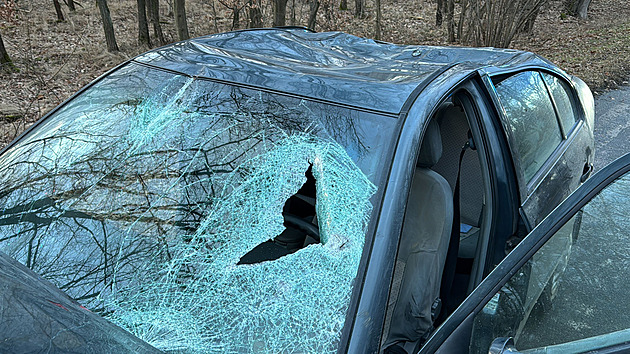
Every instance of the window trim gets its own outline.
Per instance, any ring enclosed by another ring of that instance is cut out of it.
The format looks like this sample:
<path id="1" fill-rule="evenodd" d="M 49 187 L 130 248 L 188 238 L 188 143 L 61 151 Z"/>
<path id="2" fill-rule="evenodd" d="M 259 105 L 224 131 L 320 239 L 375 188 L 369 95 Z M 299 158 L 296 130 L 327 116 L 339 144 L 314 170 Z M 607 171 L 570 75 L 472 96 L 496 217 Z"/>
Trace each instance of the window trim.
<path id="1" fill-rule="evenodd" d="M 577 104 L 574 95 L 575 90 L 571 84 L 562 78 L 549 72 L 539 70 L 539 73 L 543 79 L 545 86 L 553 104 L 562 134 L 564 140 L 568 139 L 569 136 L 576 126 L 581 119 L 577 108 L 582 106 Z M 553 94 L 550 86 L 546 79 L 544 73 L 555 78 L 569 87 L 571 92 L 567 92 L 563 84 L 561 84 L 563 90 L 566 92 L 572 107 L 574 120 L 573 124 L 569 128 L 565 127 L 561 118 L 555 96 Z"/>
<path id="2" fill-rule="evenodd" d="M 508 147 L 511 153 L 512 161 L 517 179 L 519 192 L 521 199 L 521 206 L 525 203 L 552 170 L 552 168 L 561 158 L 584 125 L 584 110 L 579 100 L 576 100 L 576 90 L 572 82 L 559 72 L 555 71 L 551 68 L 538 66 L 527 66 L 514 71 L 492 70 L 484 71 L 482 75 L 484 84 L 485 85 L 503 128 Z M 513 148 L 516 140 L 507 122 L 507 114 L 499 99 L 495 84 L 503 80 L 523 72 L 532 71 L 537 72 L 545 84 L 549 98 L 552 102 L 556 116 L 556 120 L 562 136 L 564 135 L 563 127 L 559 120 L 556 105 L 544 79 L 541 73 L 546 73 L 552 75 L 565 82 L 572 91 L 569 96 L 573 105 L 577 110 L 575 118 L 576 122 L 567 132 L 567 136 L 558 144 L 551 154 L 540 167 L 536 173 L 531 177 L 529 181 L 525 181 L 525 177 L 523 171 L 521 157 L 517 154 L 515 154 Z"/>

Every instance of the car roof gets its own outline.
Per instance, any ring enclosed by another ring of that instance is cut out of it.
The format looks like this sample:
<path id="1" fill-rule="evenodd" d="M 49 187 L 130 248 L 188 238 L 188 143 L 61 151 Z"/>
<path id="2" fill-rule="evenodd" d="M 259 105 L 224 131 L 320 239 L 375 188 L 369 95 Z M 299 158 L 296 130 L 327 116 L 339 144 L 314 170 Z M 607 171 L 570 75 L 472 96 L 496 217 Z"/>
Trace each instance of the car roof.
<path id="1" fill-rule="evenodd" d="M 153 50 L 136 57 L 133 61 L 196 77 L 283 93 L 376 111 L 398 114 L 409 97 L 413 97 L 415 88 L 424 86 L 439 74 L 458 64 L 469 63 L 461 66 L 461 71 L 490 66 L 507 68 L 527 64 L 550 64 L 545 60 L 532 53 L 509 49 L 399 45 L 371 40 L 340 32 L 315 33 L 306 29 L 294 28 L 270 28 L 238 31 L 210 35 L 176 43 Z"/>

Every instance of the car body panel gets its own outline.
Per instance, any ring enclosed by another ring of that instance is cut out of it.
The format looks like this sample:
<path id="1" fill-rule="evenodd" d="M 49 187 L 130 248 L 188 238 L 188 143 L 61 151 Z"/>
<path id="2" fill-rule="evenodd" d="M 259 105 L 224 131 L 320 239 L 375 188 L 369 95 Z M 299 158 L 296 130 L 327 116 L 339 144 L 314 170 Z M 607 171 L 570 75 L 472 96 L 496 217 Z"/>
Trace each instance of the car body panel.
<path id="1" fill-rule="evenodd" d="M 397 114 L 418 86 L 424 86 L 429 77 L 455 64 L 463 62 L 475 63 L 477 67 L 489 65 L 500 66 L 516 66 L 524 62 L 544 65 L 549 62 L 531 53 L 510 49 L 442 47 L 398 45 L 370 40 L 339 32 L 312 33 L 305 30 L 293 29 L 263 29 L 238 31 L 206 36 L 156 49 L 136 57 L 134 61 L 196 77 L 254 86 L 259 88 L 296 94 L 315 99 Z"/>
<path id="2" fill-rule="evenodd" d="M 365 244 L 341 340 L 340 352 L 378 352 L 406 203 L 421 142 L 428 122 L 440 104 L 456 88 L 467 88 L 478 111 L 476 133 L 484 140 L 488 179 L 493 200 L 488 203 L 493 221 L 487 249 L 482 252 L 484 264 L 478 266 L 475 285 L 506 255 L 502 245 L 516 229 L 518 221 L 518 191 L 524 187 L 516 182 L 514 167 L 519 161 L 513 161 L 503 132 L 498 111 L 491 92 L 483 84 L 489 73 L 512 73 L 529 68 L 556 71 L 553 65 L 537 55 L 509 49 L 412 46 L 401 46 L 364 39 L 341 33 L 312 33 L 299 29 L 264 29 L 239 31 L 207 36 L 155 49 L 120 65 L 86 87 L 90 87 L 129 64 L 165 71 L 200 81 L 204 81 L 331 106 L 397 119 L 391 144 L 382 155 L 383 161 L 377 178 L 383 181 L 372 200 L 373 210 L 365 238 Z M 592 127 L 578 126 L 552 164 L 556 166 L 539 186 L 539 190 L 552 189 L 526 201 L 522 208 L 534 225 L 576 187 L 580 178 L 574 167 L 576 163 L 583 164 L 584 154 L 592 144 Z M 42 123 L 74 99 L 75 95 L 54 110 L 23 134 L 17 141 L 40 128 Z"/>
<path id="3" fill-rule="evenodd" d="M 471 337 L 471 332 L 474 318 L 512 276 L 559 230 L 595 196 L 618 178 L 630 172 L 630 154 L 626 154 L 596 173 L 568 197 L 525 238 L 496 268 L 433 335 L 419 353 L 467 353 Z"/>
<path id="4" fill-rule="evenodd" d="M 566 82 L 573 90 L 571 99 L 577 110 L 577 121 L 574 127 L 556 149 L 530 181 L 525 181 L 520 173 L 516 173 L 525 222 L 530 230 L 534 227 L 574 190 L 579 186 L 584 168 L 592 163 L 594 142 L 593 128 L 587 124 L 587 108 L 580 99 L 574 83 L 563 71 L 556 68 L 540 66 L 525 66 L 516 71 L 510 71 L 488 68 L 481 70 L 484 74 L 484 83 L 500 115 L 508 145 L 515 146 L 516 142 L 508 127 L 505 116 L 491 80 L 492 76 L 511 75 L 520 71 L 530 70 L 552 73 Z M 514 169 L 519 172 L 521 163 L 518 158 L 513 158 Z"/>
<path id="5" fill-rule="evenodd" d="M 582 120 L 577 125 L 570 136 L 560 145 L 558 153 L 560 156 L 555 159 L 552 156 L 553 165 L 541 181 L 530 194 L 524 202 L 522 206 L 529 223 L 532 227 L 538 224 L 563 200 L 582 183 L 581 178 L 584 167 L 592 164 L 594 139 L 591 129 L 590 131 Z"/>
<path id="6" fill-rule="evenodd" d="M 3 324 L 0 336 L 0 351 L 6 353 L 53 352 L 72 352 L 109 353 L 113 352 L 160 353 L 160 351 L 89 310 L 70 298 L 51 283 L 0 251 L 0 305 L 3 323 L 11 323 L 7 326 Z"/>

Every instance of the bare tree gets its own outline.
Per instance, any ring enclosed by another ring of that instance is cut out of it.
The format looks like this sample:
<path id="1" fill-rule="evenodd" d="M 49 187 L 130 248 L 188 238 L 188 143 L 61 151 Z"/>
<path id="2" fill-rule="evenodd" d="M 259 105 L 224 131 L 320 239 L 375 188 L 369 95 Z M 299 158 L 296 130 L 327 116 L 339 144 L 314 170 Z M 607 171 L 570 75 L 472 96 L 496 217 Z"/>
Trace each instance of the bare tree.
<path id="1" fill-rule="evenodd" d="M 232 22 L 231 29 L 233 30 L 239 28 L 240 18 L 240 12 L 246 4 L 246 3 L 241 4 L 241 0 L 218 0 L 222 5 L 232 10 Z M 262 21 L 262 13 L 261 15 L 261 23 Z"/>
<path id="2" fill-rule="evenodd" d="M 16 69 L 10 57 L 7 52 L 2 39 L 2 37 L 0 34 L 0 69 L 2 69 L 6 71 L 15 71 Z"/>
<path id="3" fill-rule="evenodd" d="M 315 30 L 313 29 L 315 29 L 317 14 L 320 4 L 321 3 L 317 0 L 310 0 L 310 7 L 308 24 L 308 28 Z"/>
<path id="4" fill-rule="evenodd" d="M 212 0 L 211 3 L 213 14 L 213 18 L 214 28 L 215 32 L 219 32 L 218 25 L 217 17 L 218 17 L 214 0 Z"/>
<path id="5" fill-rule="evenodd" d="M 587 17 L 588 8 L 590 4 L 591 0 L 573 0 L 570 5 L 570 9 L 571 13 L 582 19 L 586 19 Z"/>
<path id="6" fill-rule="evenodd" d="M 185 8 L 185 0 L 174 0 L 173 7 L 174 7 L 175 23 L 176 28 L 177 30 L 179 40 L 186 40 L 190 38 L 188 30 L 186 15 Z"/>
<path id="7" fill-rule="evenodd" d="M 524 30 L 529 21 L 531 27 L 540 8 L 546 1 L 542 0 L 462 0 L 460 4 L 461 8 L 458 29 L 459 42 L 468 45 L 479 46 L 508 47 L 516 35 Z M 451 29 L 451 24 L 449 24 L 449 40 L 455 40 L 454 33 Z M 447 15 L 447 22 L 451 21 Z"/>
<path id="8" fill-rule="evenodd" d="M 443 14 L 445 10 L 445 5 L 447 0 L 437 0 L 436 15 L 436 26 L 441 26 L 443 22 Z"/>
<path id="9" fill-rule="evenodd" d="M 249 23 L 248 28 L 259 28 L 263 26 L 263 17 L 261 9 L 262 5 L 260 0 L 249 0 L 248 6 L 249 12 Z"/>
<path id="10" fill-rule="evenodd" d="M 76 11 L 76 7 L 74 1 L 75 0 L 66 0 L 65 2 L 68 7 L 70 11 L 74 12 Z"/>
<path id="11" fill-rule="evenodd" d="M 375 0 L 376 13 L 375 30 L 375 39 L 377 40 L 381 40 L 381 29 L 382 19 L 381 4 L 381 0 Z"/>
<path id="12" fill-rule="evenodd" d="M 115 52 L 120 51 L 116 42 L 115 35 L 109 9 L 106 0 L 97 0 L 97 3 L 102 19 L 108 51 L 111 52 Z"/>
<path id="13" fill-rule="evenodd" d="M 523 26 L 523 27 L 521 31 L 525 33 L 531 33 L 533 30 L 534 25 L 539 13 L 540 13 L 540 8 L 537 8 L 533 14 L 529 17 Z"/>
<path id="14" fill-rule="evenodd" d="M 448 41 L 452 43 L 455 42 L 455 33 L 454 10 L 454 0 L 446 0 L 446 9 L 445 7 L 446 21 L 447 29 Z"/>
<path id="15" fill-rule="evenodd" d="M 355 0 L 355 17 L 359 18 L 363 18 L 364 16 L 364 0 Z"/>
<path id="16" fill-rule="evenodd" d="M 170 17 L 174 17 L 174 7 L 173 0 L 166 0 L 167 8 L 168 9 L 167 16 Z"/>
<path id="17" fill-rule="evenodd" d="M 340 3 L 339 9 L 342 10 L 347 10 L 348 8 L 347 0 L 341 0 Z"/>
<path id="18" fill-rule="evenodd" d="M 154 37 L 157 41 L 160 46 L 166 43 L 161 27 L 159 19 L 159 0 L 146 0 L 147 12 L 149 20 L 153 26 Z"/>
<path id="19" fill-rule="evenodd" d="M 138 14 L 138 43 L 141 45 L 145 45 L 151 48 L 151 43 L 149 34 L 147 17 L 146 12 L 146 0 L 137 0 Z"/>
<path id="20" fill-rule="evenodd" d="M 455 31 L 454 6 L 454 0 L 437 0 L 436 19 L 436 26 L 441 26 L 445 20 L 446 21 L 448 41 L 452 43 L 455 41 Z M 462 9 L 464 9 L 466 5 L 462 4 Z M 462 3 L 466 1 L 467 0 L 462 0 Z"/>
<path id="21" fill-rule="evenodd" d="M 61 4 L 60 6 L 59 0 L 53 0 L 54 5 L 57 17 L 57 21 L 62 22 L 66 21 L 65 20 L 63 13 L 61 9 Z"/>
<path id="22" fill-rule="evenodd" d="M 284 26 L 286 23 L 286 10 L 287 0 L 273 0 L 273 26 Z"/>

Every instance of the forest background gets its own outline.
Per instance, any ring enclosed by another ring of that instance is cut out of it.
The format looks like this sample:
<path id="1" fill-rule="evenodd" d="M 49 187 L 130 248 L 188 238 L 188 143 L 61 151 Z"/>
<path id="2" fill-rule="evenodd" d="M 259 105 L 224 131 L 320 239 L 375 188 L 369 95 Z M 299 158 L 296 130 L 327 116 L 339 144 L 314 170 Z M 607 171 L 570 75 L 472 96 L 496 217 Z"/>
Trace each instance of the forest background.
<path id="1" fill-rule="evenodd" d="M 489 46 L 515 48 L 534 52 L 547 58 L 568 72 L 583 78 L 595 93 L 621 85 L 627 85 L 630 72 L 630 0 L 108 0 L 0 0 L 0 147 L 4 146 L 30 125 L 79 89 L 119 63 L 152 48 L 187 38 L 238 29 L 279 25 L 307 26 L 317 31 L 344 31 L 355 35 L 402 44 Z"/>

